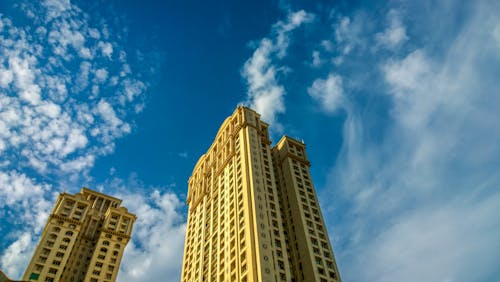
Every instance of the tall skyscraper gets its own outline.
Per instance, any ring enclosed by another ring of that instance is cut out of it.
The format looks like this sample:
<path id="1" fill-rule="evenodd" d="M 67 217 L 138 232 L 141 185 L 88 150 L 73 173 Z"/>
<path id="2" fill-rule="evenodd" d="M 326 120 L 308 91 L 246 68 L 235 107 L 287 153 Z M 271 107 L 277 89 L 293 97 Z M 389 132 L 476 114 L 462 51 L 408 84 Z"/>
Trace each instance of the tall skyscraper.
<path id="1" fill-rule="evenodd" d="M 124 249 L 129 240 L 136 216 L 128 212 L 126 208 L 120 206 L 121 200 L 83 187 L 80 192 L 74 195 L 65 193 L 60 194 L 41 236 L 39 243 L 23 277 L 24 280 L 50 282 L 54 281 L 79 282 L 110 282 L 116 280 Z"/>
<path id="2" fill-rule="evenodd" d="M 271 149 L 267 123 L 260 120 L 260 115 L 250 109 L 240 106 L 224 122 L 207 152 L 198 161 L 189 180 L 189 188 L 187 200 L 189 207 L 181 281 L 246 281 L 341 281 L 323 218 L 309 172 L 309 163 L 303 143 L 289 137 L 285 136 Z"/>

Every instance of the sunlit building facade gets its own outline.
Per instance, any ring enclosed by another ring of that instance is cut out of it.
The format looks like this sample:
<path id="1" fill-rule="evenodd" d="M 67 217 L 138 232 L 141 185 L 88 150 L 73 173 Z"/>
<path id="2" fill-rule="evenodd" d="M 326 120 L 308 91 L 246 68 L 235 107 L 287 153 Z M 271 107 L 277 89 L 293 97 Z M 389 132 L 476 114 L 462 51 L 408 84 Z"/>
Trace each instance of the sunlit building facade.
<path id="1" fill-rule="evenodd" d="M 76 194 L 61 193 L 44 229 L 34 254 L 23 276 L 23 280 L 50 282 L 54 281 L 79 282 L 111 282 L 116 280 L 124 249 L 130 238 L 136 216 L 128 212 L 126 208 L 120 206 L 121 200 L 83 187 L 80 192 Z"/>
<path id="2" fill-rule="evenodd" d="M 272 148 L 267 124 L 260 119 L 260 115 L 253 110 L 240 106 L 224 122 L 207 152 L 198 161 L 189 180 L 187 203 L 189 207 L 181 281 L 266 281 L 341 281 L 314 187 L 309 172 L 310 164 L 307 157 L 304 143 L 285 136 Z"/>

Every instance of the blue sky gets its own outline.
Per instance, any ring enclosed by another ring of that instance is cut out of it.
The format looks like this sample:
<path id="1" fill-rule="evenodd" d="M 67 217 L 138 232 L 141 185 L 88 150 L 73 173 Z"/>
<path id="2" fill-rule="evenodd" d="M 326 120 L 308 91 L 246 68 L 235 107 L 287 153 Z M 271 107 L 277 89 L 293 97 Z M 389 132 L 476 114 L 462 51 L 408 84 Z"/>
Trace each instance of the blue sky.
<path id="1" fill-rule="evenodd" d="M 306 141 L 313 176 L 343 281 L 496 281 L 499 275 L 500 251 L 500 81 L 500 4 L 494 1 L 335 1 L 269 1 L 244 3 L 193 1 L 45 1 L 1 1 L 0 6 L 0 236 L 0 268 L 14 278 L 20 277 L 33 251 L 58 192 L 77 192 L 83 185 L 124 198 L 124 205 L 139 215 L 119 273 L 119 281 L 160 281 L 165 277 L 180 277 L 186 217 L 187 180 L 198 157 L 206 151 L 223 120 L 232 113 L 236 105 L 243 104 L 258 110 L 271 125 L 272 140 L 276 141 L 283 133 Z"/>

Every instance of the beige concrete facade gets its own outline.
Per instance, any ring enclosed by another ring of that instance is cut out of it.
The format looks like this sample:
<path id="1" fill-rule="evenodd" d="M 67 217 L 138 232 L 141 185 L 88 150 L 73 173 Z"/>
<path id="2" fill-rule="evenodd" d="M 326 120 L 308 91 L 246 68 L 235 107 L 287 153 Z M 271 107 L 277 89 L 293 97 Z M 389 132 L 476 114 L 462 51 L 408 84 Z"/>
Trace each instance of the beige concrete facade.
<path id="1" fill-rule="evenodd" d="M 309 164 L 303 143 L 288 137 L 284 137 L 271 149 L 267 123 L 260 120 L 260 115 L 250 109 L 240 106 L 224 122 L 207 152 L 198 161 L 189 180 L 189 188 L 187 200 L 189 207 L 181 281 L 257 281 L 341 281 L 314 188 L 309 173 Z"/>
<path id="2" fill-rule="evenodd" d="M 120 206 L 121 200 L 83 187 L 80 192 L 76 194 L 61 193 L 42 233 L 39 243 L 23 277 L 24 280 L 50 282 L 54 281 L 81 282 L 107 282 L 116 281 L 118 271 L 124 249 L 129 240 L 136 216 L 128 212 L 126 208 Z"/>

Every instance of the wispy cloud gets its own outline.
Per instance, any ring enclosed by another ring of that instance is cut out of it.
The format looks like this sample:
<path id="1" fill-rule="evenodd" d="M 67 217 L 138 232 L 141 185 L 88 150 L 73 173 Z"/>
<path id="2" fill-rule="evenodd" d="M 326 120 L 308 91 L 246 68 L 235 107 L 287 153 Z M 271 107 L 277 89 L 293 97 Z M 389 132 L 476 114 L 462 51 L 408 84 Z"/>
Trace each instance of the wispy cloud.
<path id="1" fill-rule="evenodd" d="M 382 32 L 376 33 L 376 39 L 378 44 L 383 47 L 391 49 L 395 49 L 402 45 L 406 41 L 409 39 L 406 33 L 406 28 L 403 24 L 401 20 L 400 12 L 394 10 L 390 10 L 387 15 L 387 19 L 388 25 L 386 29 Z"/>
<path id="2" fill-rule="evenodd" d="M 259 43 L 251 58 L 246 61 L 241 71 L 242 75 L 246 80 L 248 88 L 246 104 L 260 113 L 265 121 L 271 124 L 274 130 L 281 131 L 281 126 L 277 119 L 277 115 L 285 112 L 284 96 L 286 92 L 285 88 L 280 84 L 278 79 L 281 68 L 279 65 L 280 60 L 286 56 L 291 37 L 291 32 L 303 24 L 313 21 L 313 15 L 308 13 L 303 10 L 289 13 L 286 21 L 280 21 L 273 25 L 271 32 L 271 37 L 262 39 Z"/>
<path id="3" fill-rule="evenodd" d="M 373 67 L 385 81 L 385 88 L 379 94 L 390 98 L 388 116 L 380 139 L 369 138 L 369 133 L 374 131 L 373 113 L 362 112 L 361 104 L 354 99 L 350 100 L 358 110 L 349 111 L 344 127 L 344 142 L 339 159 L 331 174 L 329 186 L 335 187 L 334 204 L 348 207 L 338 224 L 333 226 L 340 238 L 336 239 L 342 247 L 337 257 L 345 278 L 356 281 L 489 281 L 500 274 L 495 266 L 500 260 L 500 255 L 490 250 L 499 248 L 500 216 L 495 210 L 500 204 L 499 184 L 500 135 L 498 106 L 500 102 L 498 91 L 500 87 L 494 70 L 500 65 L 499 48 L 495 43 L 494 30 L 500 24 L 497 16 L 500 6 L 487 1 L 480 1 L 470 5 L 466 13 L 461 15 L 463 23 L 457 33 L 455 21 L 440 21 L 441 29 L 448 29 L 446 41 L 425 42 L 420 48 L 408 51 L 401 57 L 389 57 L 376 62 Z M 434 12 L 443 16 L 419 19 L 426 24 L 419 27 L 430 31 L 435 25 L 434 18 L 443 19 L 450 6 L 433 6 Z"/>
<path id="4" fill-rule="evenodd" d="M 177 156 L 181 158 L 185 158 L 184 159 L 188 158 L 189 155 L 188 152 L 184 151 L 185 152 L 181 152 L 177 153 Z"/>

